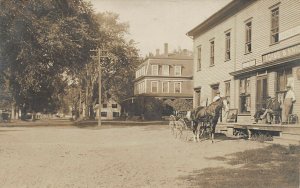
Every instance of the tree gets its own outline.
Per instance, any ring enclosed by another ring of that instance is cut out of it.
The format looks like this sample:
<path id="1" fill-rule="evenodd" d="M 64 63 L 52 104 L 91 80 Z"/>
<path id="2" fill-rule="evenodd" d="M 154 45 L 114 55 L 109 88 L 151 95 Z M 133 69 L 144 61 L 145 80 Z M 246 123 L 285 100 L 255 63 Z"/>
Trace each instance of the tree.
<path id="1" fill-rule="evenodd" d="M 104 98 L 110 98 L 110 96 L 114 96 L 114 99 L 120 102 L 125 99 L 133 95 L 133 82 L 135 78 L 135 71 L 140 62 L 138 55 L 138 50 L 135 46 L 134 40 L 126 41 L 125 36 L 128 32 L 129 26 L 127 23 L 119 23 L 119 15 L 114 13 L 108 12 L 97 14 L 97 20 L 99 24 L 99 28 L 101 33 L 103 33 L 105 37 L 102 42 L 107 50 L 111 53 L 114 58 L 109 58 L 104 61 L 102 65 L 103 69 L 102 85 L 104 93 Z"/>
<path id="2" fill-rule="evenodd" d="M 62 75 L 64 73 L 74 79 L 80 71 L 86 64 L 90 62 L 90 50 L 97 46 L 95 39 L 100 36 L 98 23 L 95 20 L 93 11 L 91 5 L 82 0 L 75 0 L 71 1 L 65 0 L 29 0 L 25 1 L 15 0 L 0 0 L 0 55 L 1 79 L 7 82 L 12 93 L 12 97 L 17 105 L 37 112 L 43 108 L 49 109 L 53 112 L 59 108 L 59 103 L 56 102 L 63 93 L 66 83 Z"/>
<path id="3" fill-rule="evenodd" d="M 98 47 L 103 47 L 109 52 L 109 56 L 101 60 L 102 74 L 101 80 L 102 98 L 101 102 L 109 100 L 111 98 L 119 103 L 123 100 L 133 95 L 133 85 L 135 77 L 135 68 L 139 65 L 140 61 L 138 57 L 138 51 L 133 40 L 126 41 L 125 36 L 128 32 L 129 24 L 120 22 L 117 14 L 109 12 L 104 13 L 100 13 L 95 16 L 98 23 L 98 29 L 101 34 L 98 40 Z M 93 115 L 92 110 L 96 103 L 99 103 L 98 98 L 98 74 L 99 68 L 98 61 L 94 60 L 89 63 L 81 72 L 80 77 L 81 82 L 79 83 L 83 93 L 82 101 L 87 105 L 82 109 L 90 109 L 85 111 L 85 117 L 94 118 L 90 116 Z"/>

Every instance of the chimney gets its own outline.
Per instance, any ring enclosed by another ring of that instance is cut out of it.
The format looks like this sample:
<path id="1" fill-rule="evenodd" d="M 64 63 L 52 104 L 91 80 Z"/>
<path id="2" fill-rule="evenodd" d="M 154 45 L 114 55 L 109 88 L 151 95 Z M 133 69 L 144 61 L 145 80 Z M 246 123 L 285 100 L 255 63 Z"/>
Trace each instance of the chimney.
<path id="1" fill-rule="evenodd" d="M 165 43 L 164 46 L 164 55 L 167 56 L 168 56 L 168 43 Z"/>
<path id="2" fill-rule="evenodd" d="M 159 49 L 156 49 L 156 56 L 159 56 Z"/>

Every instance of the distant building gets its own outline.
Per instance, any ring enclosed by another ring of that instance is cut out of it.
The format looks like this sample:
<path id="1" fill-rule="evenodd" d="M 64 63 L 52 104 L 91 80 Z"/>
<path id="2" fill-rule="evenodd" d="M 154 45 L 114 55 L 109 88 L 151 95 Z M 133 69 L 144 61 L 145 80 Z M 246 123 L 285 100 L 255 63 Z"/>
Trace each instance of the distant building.
<path id="1" fill-rule="evenodd" d="M 145 98 L 150 97 L 158 99 L 164 101 L 168 99 L 172 100 L 177 99 L 181 99 L 192 100 L 193 96 L 193 85 L 192 80 L 193 66 L 192 53 L 187 50 L 178 51 L 173 53 L 169 53 L 168 49 L 168 45 L 166 42 L 164 45 L 164 53 L 160 54 L 158 48 L 155 55 L 150 54 L 142 64 L 138 68 L 136 71 L 136 78 L 134 84 L 134 98 L 139 97 L 143 97 Z M 169 115 L 167 111 L 163 115 Z"/>
<path id="2" fill-rule="evenodd" d="M 202 105 L 207 99 L 210 103 L 218 90 L 222 96 L 226 96 L 230 101 L 230 108 L 234 108 L 238 109 L 238 121 L 244 121 L 248 122 L 254 114 L 256 110 L 266 106 L 266 96 L 277 97 L 281 104 L 287 90 L 285 86 L 290 85 L 296 94 L 296 102 L 293 107 L 293 113 L 300 115 L 300 5 L 300 1 L 293 1 L 265 0 L 261 1 L 253 0 L 234 0 L 217 12 L 195 28 L 188 32 L 188 36 L 193 37 L 195 55 L 194 62 L 194 106 Z"/>
<path id="3" fill-rule="evenodd" d="M 110 120 L 115 119 L 120 117 L 121 112 L 121 108 L 120 104 L 119 104 L 115 101 L 113 99 L 109 99 L 109 100 L 102 102 L 101 111 L 101 119 L 108 120 Z M 96 111 L 96 117 L 98 120 L 98 103 L 95 107 Z"/>

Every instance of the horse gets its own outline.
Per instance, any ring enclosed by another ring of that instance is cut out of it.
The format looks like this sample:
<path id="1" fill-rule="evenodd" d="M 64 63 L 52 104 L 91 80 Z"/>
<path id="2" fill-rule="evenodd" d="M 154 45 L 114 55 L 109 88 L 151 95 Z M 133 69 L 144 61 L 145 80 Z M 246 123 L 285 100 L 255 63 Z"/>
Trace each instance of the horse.
<path id="1" fill-rule="evenodd" d="M 194 135 L 194 141 L 199 141 L 200 133 L 201 131 L 201 135 L 203 134 L 205 130 L 208 126 L 207 125 L 209 124 L 210 131 L 212 143 L 214 142 L 214 135 L 216 126 L 221 113 L 222 109 L 225 109 L 225 114 L 229 111 L 228 102 L 225 97 L 221 97 L 221 98 L 207 106 L 208 107 L 200 106 L 192 110 L 189 118 L 192 123 L 192 128 Z"/>

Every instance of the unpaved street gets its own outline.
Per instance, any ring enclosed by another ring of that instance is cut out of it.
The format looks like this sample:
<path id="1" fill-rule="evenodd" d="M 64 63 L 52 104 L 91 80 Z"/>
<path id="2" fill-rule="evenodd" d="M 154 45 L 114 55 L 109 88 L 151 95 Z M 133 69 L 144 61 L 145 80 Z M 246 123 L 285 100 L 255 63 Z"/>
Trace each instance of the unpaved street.
<path id="1" fill-rule="evenodd" d="M 190 187 L 189 181 L 182 180 L 181 176 L 189 175 L 193 170 L 221 166 L 231 168 L 231 166 L 220 161 L 208 159 L 210 158 L 264 146 L 265 145 L 257 142 L 243 140 L 221 139 L 216 138 L 217 143 L 211 144 L 209 140 L 198 143 L 188 142 L 183 140 L 175 139 L 166 125 L 152 125 L 147 126 L 123 127 L 112 127 L 104 126 L 100 128 L 80 128 L 69 126 L 45 127 L 32 127 L 28 128 L 18 127 L 12 128 L 4 127 L 0 127 L 0 187 L 114 187 Z"/>

